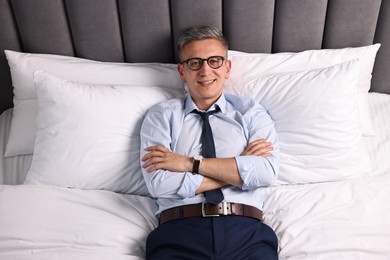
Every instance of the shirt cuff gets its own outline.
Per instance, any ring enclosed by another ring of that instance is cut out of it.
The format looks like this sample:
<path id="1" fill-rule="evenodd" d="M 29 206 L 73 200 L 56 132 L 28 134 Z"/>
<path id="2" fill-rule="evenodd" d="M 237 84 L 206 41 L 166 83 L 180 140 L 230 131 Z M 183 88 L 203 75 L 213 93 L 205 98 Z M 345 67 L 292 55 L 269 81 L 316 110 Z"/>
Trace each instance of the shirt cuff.
<path id="1" fill-rule="evenodd" d="M 251 184 L 253 181 L 253 172 L 255 172 L 256 166 L 252 156 L 236 156 L 235 158 L 239 172 L 240 176 L 243 182 L 242 189 L 243 190 L 250 190 L 252 185 Z"/>
<path id="2" fill-rule="evenodd" d="M 177 193 L 178 193 L 178 195 L 183 197 L 184 198 L 188 198 L 193 197 L 197 194 L 195 194 L 196 191 L 199 187 L 204 177 L 203 175 L 198 174 L 194 174 L 191 172 L 186 172 L 185 175 L 183 182 Z"/>

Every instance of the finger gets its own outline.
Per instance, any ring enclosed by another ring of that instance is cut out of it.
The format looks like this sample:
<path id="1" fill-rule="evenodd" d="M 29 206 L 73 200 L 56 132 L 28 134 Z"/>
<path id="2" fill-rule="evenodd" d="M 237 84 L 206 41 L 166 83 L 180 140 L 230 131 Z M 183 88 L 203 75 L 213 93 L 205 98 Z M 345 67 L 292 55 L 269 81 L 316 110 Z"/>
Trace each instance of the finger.
<path id="1" fill-rule="evenodd" d="M 165 155 L 165 153 L 160 151 L 154 151 L 149 153 L 148 153 L 143 156 L 142 161 L 145 161 L 150 159 L 154 157 L 164 157 Z"/>
<path id="2" fill-rule="evenodd" d="M 151 157 L 152 159 L 152 155 L 149 153 L 147 154 L 145 154 L 142 158 L 141 160 L 144 161 L 146 161 L 150 159 Z"/>
<path id="3" fill-rule="evenodd" d="M 273 150 L 273 147 L 271 146 L 255 146 L 257 147 L 252 147 L 251 150 L 246 153 L 246 155 L 256 155 L 254 156 L 262 155 L 267 152 L 269 152 Z"/>
<path id="4" fill-rule="evenodd" d="M 159 169 L 163 169 L 164 168 L 162 163 L 158 163 L 151 165 L 147 170 L 148 173 L 152 173 L 154 171 Z"/>
<path id="5" fill-rule="evenodd" d="M 156 165 L 158 164 L 157 162 L 153 162 L 150 160 L 141 166 L 145 169 L 147 169 L 147 173 L 148 171 L 149 173 L 154 171 L 156 168 L 157 170 Z"/>
<path id="6" fill-rule="evenodd" d="M 261 142 L 263 143 L 258 143 L 253 145 L 253 146 L 250 147 L 250 150 L 255 150 L 260 148 L 261 150 L 261 148 L 272 147 L 272 143 L 268 142 Z"/>
<path id="7" fill-rule="evenodd" d="M 147 172 L 150 173 L 154 171 L 154 165 L 149 163 L 146 163 L 142 165 L 142 168 L 146 169 Z"/>
<path id="8" fill-rule="evenodd" d="M 156 156 L 152 157 L 146 161 L 143 165 L 143 168 L 146 168 L 152 165 L 156 165 L 155 164 L 164 162 L 164 158 Z"/>
<path id="9" fill-rule="evenodd" d="M 263 139 L 258 139 L 260 140 L 256 140 L 250 143 L 248 146 L 249 149 L 260 145 L 261 146 L 273 144 L 270 142 L 268 142 Z"/>
<path id="10" fill-rule="evenodd" d="M 266 140 L 264 139 L 260 138 L 262 139 L 258 139 L 256 140 L 251 142 L 251 144 L 254 143 L 263 142 Z"/>
<path id="11" fill-rule="evenodd" d="M 147 168 L 153 164 L 150 159 L 149 161 L 148 159 L 148 161 L 143 164 L 142 163 L 142 168 Z"/>
<path id="12" fill-rule="evenodd" d="M 251 142 L 251 144 L 262 143 L 272 143 L 270 142 L 269 142 L 265 139 L 258 139 L 256 140 Z"/>
<path id="13" fill-rule="evenodd" d="M 249 145 L 247 149 L 247 152 L 250 154 L 255 152 L 255 151 L 263 148 L 272 147 L 272 143 L 263 141 L 264 142 L 254 142 Z"/>
<path id="14" fill-rule="evenodd" d="M 253 141 L 250 143 L 249 144 L 247 147 L 248 148 L 252 147 L 258 144 L 260 144 L 266 141 L 263 139 L 259 139 L 254 141 Z"/>
<path id="15" fill-rule="evenodd" d="M 268 156 L 272 155 L 271 151 L 273 150 L 266 150 L 268 151 L 264 150 L 260 150 L 262 151 L 258 151 L 252 155 L 257 156 Z"/>
<path id="16" fill-rule="evenodd" d="M 267 144 L 271 144 L 272 146 L 272 142 L 269 142 L 264 139 L 258 139 L 254 141 L 249 144 L 249 146 L 251 146 L 265 143 Z"/>
<path id="17" fill-rule="evenodd" d="M 162 152 L 169 151 L 169 150 L 162 146 L 152 146 L 148 147 L 144 150 L 152 152 L 153 151 L 160 151 Z"/>
<path id="18" fill-rule="evenodd" d="M 149 173 L 153 172 L 154 170 L 154 165 L 152 164 L 146 165 L 148 164 L 144 164 L 142 167 L 147 169 L 145 170 Z"/>
<path id="19" fill-rule="evenodd" d="M 251 151 L 253 152 L 251 153 L 255 154 L 269 152 L 273 150 L 273 147 L 271 146 L 264 146 L 260 147 L 257 147 Z"/>

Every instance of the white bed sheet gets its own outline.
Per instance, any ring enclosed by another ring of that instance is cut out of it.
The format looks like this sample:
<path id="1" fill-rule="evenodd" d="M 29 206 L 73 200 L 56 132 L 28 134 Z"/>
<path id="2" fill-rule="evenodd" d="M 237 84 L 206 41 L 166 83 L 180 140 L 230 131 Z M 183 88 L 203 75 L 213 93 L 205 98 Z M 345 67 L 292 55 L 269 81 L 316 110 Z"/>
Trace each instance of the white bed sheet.
<path id="1" fill-rule="evenodd" d="M 148 234 L 157 224 L 157 220 L 154 215 L 156 204 L 152 199 L 134 195 L 124 195 L 106 191 L 70 189 L 46 186 L 26 185 L 7 186 L 3 184 L 0 188 L 0 260 L 18 259 L 16 260 L 31 259 L 70 259 L 74 260 L 97 259 L 127 259 L 143 259 L 145 252 L 145 241 Z"/>

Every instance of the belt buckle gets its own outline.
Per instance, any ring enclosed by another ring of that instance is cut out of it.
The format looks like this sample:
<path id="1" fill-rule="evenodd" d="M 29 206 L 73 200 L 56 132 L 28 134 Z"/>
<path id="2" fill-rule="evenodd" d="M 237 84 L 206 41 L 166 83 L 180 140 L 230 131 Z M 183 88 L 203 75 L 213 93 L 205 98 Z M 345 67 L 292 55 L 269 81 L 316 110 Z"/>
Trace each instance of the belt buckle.
<path id="1" fill-rule="evenodd" d="M 217 214 L 214 215 L 210 214 L 206 214 L 205 208 L 205 204 L 208 202 L 202 202 L 202 217 L 218 217 L 221 215 Z M 226 215 L 228 214 L 227 209 L 227 202 L 223 201 L 225 202 L 222 202 L 223 211 L 222 215 Z"/>

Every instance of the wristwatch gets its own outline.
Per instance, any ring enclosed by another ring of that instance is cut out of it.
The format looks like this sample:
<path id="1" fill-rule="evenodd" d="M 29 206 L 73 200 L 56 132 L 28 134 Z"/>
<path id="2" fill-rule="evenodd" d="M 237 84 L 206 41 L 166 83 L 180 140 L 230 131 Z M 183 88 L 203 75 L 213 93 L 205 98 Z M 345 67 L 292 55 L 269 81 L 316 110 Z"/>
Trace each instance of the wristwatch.
<path id="1" fill-rule="evenodd" d="M 203 156 L 199 155 L 195 155 L 193 158 L 193 166 L 192 173 L 194 174 L 198 174 L 199 172 L 199 166 L 202 161 L 204 158 Z"/>

